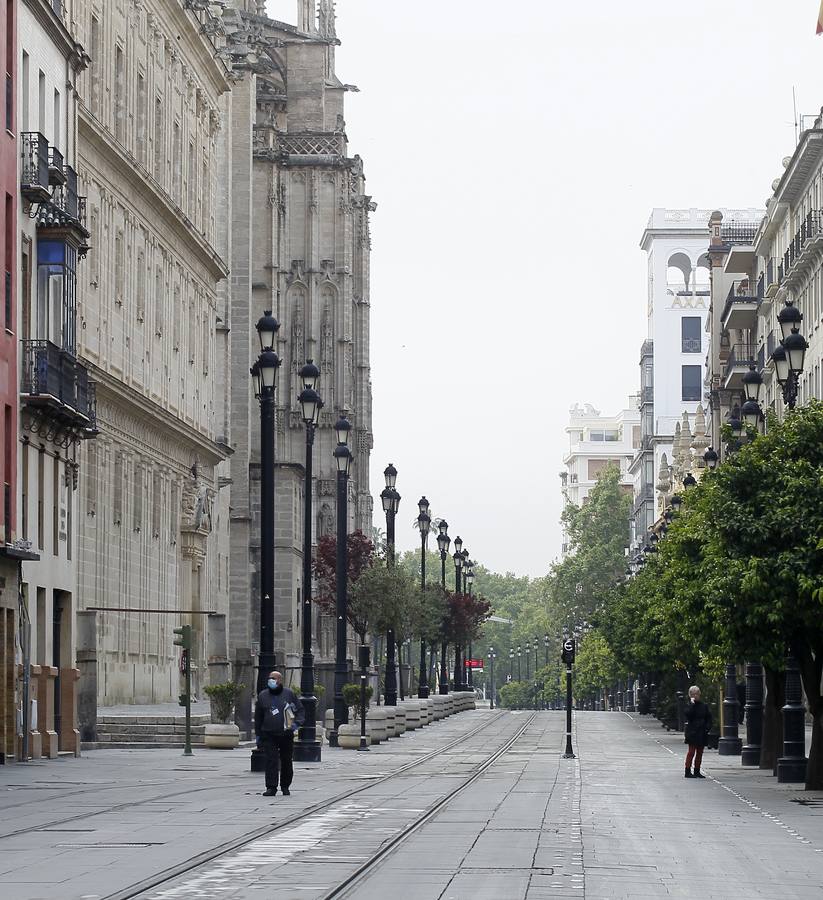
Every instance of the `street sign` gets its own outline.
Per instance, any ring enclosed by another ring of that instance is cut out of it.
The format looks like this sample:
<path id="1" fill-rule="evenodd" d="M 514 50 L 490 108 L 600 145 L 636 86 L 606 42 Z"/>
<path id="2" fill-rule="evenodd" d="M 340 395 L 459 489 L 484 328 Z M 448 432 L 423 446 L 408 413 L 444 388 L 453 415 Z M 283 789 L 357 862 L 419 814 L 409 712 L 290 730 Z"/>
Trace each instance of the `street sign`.
<path id="1" fill-rule="evenodd" d="M 484 664 L 484 659 L 475 659 L 469 658 L 465 660 L 465 664 L 466 668 L 473 669 L 482 669 Z"/>
<path id="2" fill-rule="evenodd" d="M 564 641 L 561 657 L 563 662 L 567 664 L 573 664 L 575 657 L 575 643 L 574 639 L 570 638 Z"/>

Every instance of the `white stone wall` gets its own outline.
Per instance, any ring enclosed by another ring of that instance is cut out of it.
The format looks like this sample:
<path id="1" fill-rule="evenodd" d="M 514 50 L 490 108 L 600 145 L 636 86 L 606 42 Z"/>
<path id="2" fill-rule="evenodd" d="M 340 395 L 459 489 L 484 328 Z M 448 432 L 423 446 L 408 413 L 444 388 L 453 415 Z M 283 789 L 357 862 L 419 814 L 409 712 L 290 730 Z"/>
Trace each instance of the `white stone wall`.
<path id="1" fill-rule="evenodd" d="M 72 13 L 78 37 L 93 59 L 79 84 L 78 166 L 82 193 L 88 196 L 91 263 L 79 285 L 79 350 L 98 384 L 98 424 L 102 435 L 95 448 L 86 445 L 81 488 L 83 536 L 80 564 L 80 595 L 83 606 L 120 607 L 171 613 L 99 613 L 100 702 L 156 702 L 177 697 L 179 658 L 170 629 L 187 620 L 195 627 L 196 693 L 205 681 L 206 617 L 175 614 L 179 610 L 226 612 L 228 607 L 228 500 L 217 470 L 225 455 L 225 323 L 220 317 L 219 286 L 228 269 L 218 249 L 216 186 L 222 96 L 229 88 L 225 68 L 208 37 L 199 32 L 199 16 L 179 3 L 76 0 Z"/>

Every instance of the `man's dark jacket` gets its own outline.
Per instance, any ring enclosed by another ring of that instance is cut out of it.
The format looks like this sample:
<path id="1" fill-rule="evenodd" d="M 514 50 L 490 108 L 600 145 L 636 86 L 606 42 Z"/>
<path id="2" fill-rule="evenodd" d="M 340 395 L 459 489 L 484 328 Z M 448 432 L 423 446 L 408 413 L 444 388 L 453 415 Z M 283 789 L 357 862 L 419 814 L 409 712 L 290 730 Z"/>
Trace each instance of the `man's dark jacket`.
<path id="1" fill-rule="evenodd" d="M 693 703 L 689 703 L 685 712 L 685 743 L 702 747 L 706 746 L 712 723 L 712 718 L 710 709 L 703 701 L 699 700 Z"/>
<path id="2" fill-rule="evenodd" d="M 294 724 L 302 727 L 306 713 L 300 701 L 291 690 L 280 685 L 274 689 L 267 687 L 258 694 L 255 710 L 255 733 L 256 737 L 275 736 L 281 736 L 287 732 L 284 721 L 284 710 L 287 705 L 291 705 L 294 713 Z"/>

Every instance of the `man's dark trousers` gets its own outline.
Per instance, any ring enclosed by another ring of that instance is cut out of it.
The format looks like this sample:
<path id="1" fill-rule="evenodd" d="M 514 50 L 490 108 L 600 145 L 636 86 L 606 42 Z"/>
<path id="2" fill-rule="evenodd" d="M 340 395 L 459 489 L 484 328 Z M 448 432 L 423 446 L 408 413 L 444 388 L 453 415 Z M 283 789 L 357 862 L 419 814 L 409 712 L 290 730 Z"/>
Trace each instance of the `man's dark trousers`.
<path id="1" fill-rule="evenodd" d="M 289 789 L 293 779 L 293 752 L 294 734 L 290 732 L 280 735 L 263 732 L 261 736 L 260 748 L 265 753 L 265 783 L 266 789 L 276 790 L 278 786 L 278 774 L 280 779 L 280 788 Z"/>

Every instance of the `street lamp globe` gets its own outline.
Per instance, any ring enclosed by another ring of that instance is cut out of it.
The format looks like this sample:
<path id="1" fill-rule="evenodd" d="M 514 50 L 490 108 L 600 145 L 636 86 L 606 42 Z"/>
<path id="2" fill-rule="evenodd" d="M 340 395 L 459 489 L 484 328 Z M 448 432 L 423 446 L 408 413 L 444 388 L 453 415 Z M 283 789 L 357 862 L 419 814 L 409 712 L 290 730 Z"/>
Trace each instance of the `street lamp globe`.
<path id="1" fill-rule="evenodd" d="M 386 488 L 390 489 L 394 489 L 396 485 L 397 475 L 397 470 L 391 462 L 384 471 L 384 476 Z"/>
<path id="2" fill-rule="evenodd" d="M 298 399 L 301 407 L 301 415 L 303 420 L 306 425 L 315 424 L 319 412 L 319 408 L 322 403 L 321 399 L 317 391 L 312 388 L 304 388 L 301 392 Z"/>
<path id="3" fill-rule="evenodd" d="M 320 376 L 320 370 L 311 358 L 301 368 L 299 374 L 302 384 L 304 390 L 315 390 L 317 386 L 317 382 Z"/>
<path id="4" fill-rule="evenodd" d="M 709 447 L 704 454 L 703 458 L 707 468 L 710 470 L 716 469 L 719 460 L 717 452 L 711 447 Z"/>
<path id="5" fill-rule="evenodd" d="M 448 552 L 451 541 L 450 537 L 446 533 L 442 532 L 438 534 L 437 539 L 438 548 L 442 554 Z"/>
<path id="6" fill-rule="evenodd" d="M 270 349 L 265 349 L 259 356 L 257 363 L 259 367 L 261 386 L 264 389 L 273 389 L 274 387 L 277 369 L 280 365 L 280 360 L 276 353 Z"/>
<path id="7" fill-rule="evenodd" d="M 383 509 L 386 514 L 391 513 L 393 508 L 392 493 L 389 488 L 384 488 L 380 495 Z"/>
<path id="8" fill-rule="evenodd" d="M 801 374 L 804 368 L 805 355 L 808 348 L 808 344 L 803 336 L 798 331 L 795 327 L 792 332 L 784 341 L 784 346 L 790 371 L 795 374 Z"/>
<path id="9" fill-rule="evenodd" d="M 454 564 L 456 569 L 461 570 L 463 566 L 464 561 L 462 553 L 456 551 L 453 555 Z M 455 546 L 457 546 L 457 539 L 455 542 Z"/>
<path id="10" fill-rule="evenodd" d="M 454 541 L 455 551 L 457 554 L 461 554 L 462 549 L 463 545 L 463 541 L 461 537 L 457 536 Z"/>
<path id="11" fill-rule="evenodd" d="M 741 409 L 742 419 L 747 427 L 756 428 L 759 424 L 761 413 L 760 405 L 754 400 L 749 399 L 745 402 Z"/>
<path id="12" fill-rule="evenodd" d="M 273 349 L 275 338 L 280 326 L 278 322 L 273 316 L 271 310 L 266 310 L 261 318 L 257 321 L 256 328 L 260 341 L 261 351 L 270 351 Z"/>
<path id="13" fill-rule="evenodd" d="M 447 535 L 448 529 L 448 522 L 444 519 L 440 519 L 438 523 L 438 535 Z"/>
<path id="14" fill-rule="evenodd" d="M 743 385 L 743 389 L 746 400 L 758 401 L 762 385 L 762 378 L 756 367 L 752 364 L 749 369 L 744 375 L 742 379 Z"/>
<path id="15" fill-rule="evenodd" d="M 401 501 L 401 496 L 395 488 L 390 489 L 391 501 L 391 509 L 392 513 L 396 515 L 399 509 L 400 499 Z"/>
<path id="16" fill-rule="evenodd" d="M 778 345 L 773 352 L 771 358 L 775 367 L 775 373 L 778 381 L 781 386 L 785 385 L 789 378 L 789 362 L 784 345 Z"/>
<path id="17" fill-rule="evenodd" d="M 778 321 L 784 341 L 789 338 L 793 331 L 799 331 L 803 317 L 799 310 L 794 304 L 792 300 L 787 300 L 783 308 L 778 315 Z"/>
<path id="18" fill-rule="evenodd" d="M 338 443 L 345 446 L 348 445 L 351 429 L 351 424 L 345 416 L 341 416 L 337 421 L 335 425 L 335 430 Z"/>
<path id="19" fill-rule="evenodd" d="M 430 506 L 428 501 L 426 497 L 422 496 L 418 502 L 418 506 L 420 515 L 424 515 L 428 516 L 430 513 Z"/>
<path id="20" fill-rule="evenodd" d="M 260 399 L 262 392 L 262 382 L 259 364 L 256 361 L 250 369 L 250 373 L 253 379 L 254 393 L 255 398 Z"/>
<path id="21" fill-rule="evenodd" d="M 682 504 L 682 499 L 679 494 L 674 494 L 671 498 L 671 506 L 674 513 L 678 513 L 680 511 Z"/>
<path id="22" fill-rule="evenodd" d="M 740 410 L 736 405 L 731 414 L 731 415 L 728 423 L 733 436 L 738 439 L 743 434 L 743 422 L 740 416 Z"/>
<path id="23" fill-rule="evenodd" d="M 683 484 L 684 488 L 688 488 L 693 487 L 698 483 L 697 481 L 691 472 L 686 474 L 683 480 Z"/>
<path id="24" fill-rule="evenodd" d="M 419 531 L 422 537 L 426 537 L 429 533 L 431 520 L 429 515 L 420 513 L 417 520 Z"/>
<path id="25" fill-rule="evenodd" d="M 340 442 L 335 449 L 333 454 L 337 465 L 338 472 L 349 476 L 353 460 L 353 456 L 348 447 Z"/>
<path id="26" fill-rule="evenodd" d="M 470 563 L 467 569 L 465 577 L 469 585 L 472 585 L 475 579 L 474 571 Z"/>

